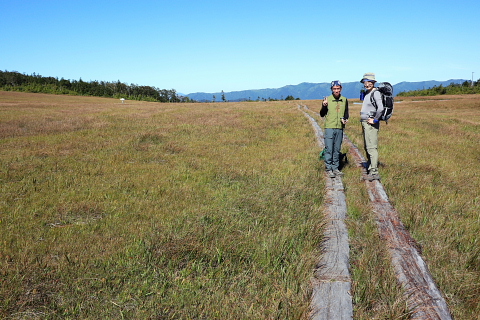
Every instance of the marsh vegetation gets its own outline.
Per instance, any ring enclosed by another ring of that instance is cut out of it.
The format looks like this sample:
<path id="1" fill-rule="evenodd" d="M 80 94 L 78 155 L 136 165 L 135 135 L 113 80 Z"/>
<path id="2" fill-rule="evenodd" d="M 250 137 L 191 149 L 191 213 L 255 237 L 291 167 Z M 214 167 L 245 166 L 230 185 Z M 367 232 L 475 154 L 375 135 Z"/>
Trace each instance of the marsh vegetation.
<path id="1" fill-rule="evenodd" d="M 231 103 L 176 104 L 132 101 L 122 104 L 117 99 L 10 92 L 0 92 L 0 183 L 2 197 L 0 203 L 0 317 L 14 319 L 299 319 L 307 315 L 310 296 L 310 282 L 322 239 L 324 183 L 323 164 L 318 161 L 319 150 L 310 124 L 298 110 L 296 101 L 278 101 Z M 390 123 L 380 130 L 381 179 L 403 222 L 421 246 L 423 255 L 454 316 L 459 319 L 477 319 L 480 309 L 479 191 L 480 161 L 480 99 L 477 95 L 441 97 L 446 101 L 402 98 Z M 346 166 L 344 179 L 347 195 L 352 256 L 355 314 L 358 319 L 407 319 L 408 315 L 376 228 L 364 186 L 356 166 Z M 362 145 L 360 128 L 355 119 L 359 106 L 353 104 L 347 134 L 358 146 Z M 312 110 L 319 110 L 320 101 L 303 101 Z"/>

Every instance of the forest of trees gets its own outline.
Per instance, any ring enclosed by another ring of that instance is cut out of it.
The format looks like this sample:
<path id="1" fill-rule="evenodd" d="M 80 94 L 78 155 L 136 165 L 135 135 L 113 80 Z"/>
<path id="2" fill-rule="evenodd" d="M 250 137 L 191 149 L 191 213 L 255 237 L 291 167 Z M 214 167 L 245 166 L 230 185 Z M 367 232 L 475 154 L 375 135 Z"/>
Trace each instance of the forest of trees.
<path id="1" fill-rule="evenodd" d="M 134 84 L 128 85 L 119 81 L 115 82 L 95 81 L 86 82 L 82 80 L 67 80 L 63 78 L 59 79 L 54 77 L 44 77 L 35 73 L 31 75 L 22 74 L 15 71 L 0 71 L 0 90 L 7 91 L 16 91 L 38 93 L 60 94 L 104 97 L 133 100 L 137 100 L 157 102 L 195 102 L 187 97 L 178 96 L 175 89 L 168 90 L 155 88 L 150 86 L 141 86 Z"/>
<path id="2" fill-rule="evenodd" d="M 81 79 L 77 80 L 67 80 L 63 78 L 59 79 L 54 77 L 45 77 L 34 73 L 30 75 L 23 74 L 16 71 L 0 71 L 0 90 L 40 93 L 93 96 L 132 100 L 137 100 L 157 102 L 198 102 L 188 97 L 179 96 L 174 89 L 167 90 L 149 86 L 141 86 L 134 84 L 128 85 L 119 81 L 115 82 L 95 81 L 86 82 Z M 426 96 L 445 95 L 468 94 L 480 94 L 480 79 L 473 82 L 469 81 L 465 81 L 461 84 L 452 83 L 447 86 L 434 86 L 433 88 L 400 92 L 397 96 L 401 97 L 412 96 Z M 284 100 L 299 100 L 290 95 Z M 227 102 L 225 94 L 222 90 L 222 101 Z M 249 98 L 244 101 L 253 101 Z M 215 101 L 215 95 L 212 100 Z M 269 101 L 277 99 L 268 99 Z"/>
<path id="3" fill-rule="evenodd" d="M 480 94 L 480 81 L 478 80 L 473 82 L 469 81 L 465 81 L 461 84 L 457 84 L 453 83 L 447 86 L 435 86 L 432 88 L 419 90 L 415 90 L 403 92 L 400 92 L 397 96 L 403 97 L 412 96 L 427 96 L 446 95 L 469 94 Z"/>

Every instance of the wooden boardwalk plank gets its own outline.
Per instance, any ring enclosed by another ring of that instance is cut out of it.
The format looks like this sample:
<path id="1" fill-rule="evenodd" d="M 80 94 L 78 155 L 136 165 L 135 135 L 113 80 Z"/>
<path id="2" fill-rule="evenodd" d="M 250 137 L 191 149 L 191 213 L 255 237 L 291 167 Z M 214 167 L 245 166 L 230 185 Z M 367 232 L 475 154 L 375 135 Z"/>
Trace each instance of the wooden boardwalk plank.
<path id="1" fill-rule="evenodd" d="M 351 285 L 350 282 L 334 281 L 327 283 L 319 283 L 313 286 L 312 305 L 315 305 L 315 310 L 312 310 L 311 319 L 320 320 L 334 320 L 352 319 L 352 302 L 350 294 Z"/>
<path id="2" fill-rule="evenodd" d="M 326 182 L 326 192 L 324 213 L 326 222 L 322 247 L 322 254 L 319 259 L 312 283 L 313 290 L 311 300 L 310 309 L 311 307 L 310 319 L 315 320 L 348 320 L 353 319 L 353 306 L 351 294 L 351 279 L 349 269 L 349 246 L 348 231 L 344 221 L 346 217 L 347 209 L 345 195 L 342 181 L 340 177 L 332 179 L 325 174 Z M 304 112 L 305 116 L 309 119 L 314 129 L 319 147 L 324 149 L 323 137 L 323 133 L 319 125 L 311 116 Z"/>
<path id="3" fill-rule="evenodd" d="M 398 213 L 390 203 L 387 195 L 380 181 L 369 181 L 365 180 L 369 196 L 373 206 L 373 210 L 377 217 L 377 222 L 380 232 L 382 238 L 386 243 L 398 281 L 406 291 L 407 299 L 409 307 L 412 311 L 412 319 L 439 319 L 446 320 L 453 319 L 443 296 L 437 287 L 431 275 L 425 262 L 419 252 L 417 243 L 406 229 L 400 219 Z M 355 145 L 346 136 L 344 141 L 350 146 L 350 154 L 352 154 L 358 166 L 362 168 L 364 176 L 366 173 L 363 164 L 365 160 Z"/>
<path id="4" fill-rule="evenodd" d="M 419 250 L 416 242 L 402 223 L 396 210 L 390 203 L 387 194 L 380 181 L 369 181 L 365 180 L 370 200 L 377 218 L 377 224 L 382 238 L 385 242 L 398 280 L 405 290 L 409 307 L 412 311 L 412 319 L 430 319 L 451 320 L 452 316 L 441 292 L 437 287 Z M 349 258 L 348 234 L 344 222 L 346 215 L 346 207 L 341 178 L 327 179 L 327 191 L 325 205 L 326 223 L 322 253 L 315 274 L 315 278 L 312 282 L 313 290 L 311 305 L 311 318 L 315 320 L 338 319 L 353 319 L 353 308 L 350 294 L 351 284 L 351 278 L 348 270 Z M 366 171 L 363 165 L 365 160 L 355 145 L 345 135 L 345 142 L 350 148 L 350 153 L 365 177 Z M 323 134 L 321 129 L 314 119 L 304 111 L 305 115 L 311 122 L 316 134 L 319 146 L 323 149 Z"/>

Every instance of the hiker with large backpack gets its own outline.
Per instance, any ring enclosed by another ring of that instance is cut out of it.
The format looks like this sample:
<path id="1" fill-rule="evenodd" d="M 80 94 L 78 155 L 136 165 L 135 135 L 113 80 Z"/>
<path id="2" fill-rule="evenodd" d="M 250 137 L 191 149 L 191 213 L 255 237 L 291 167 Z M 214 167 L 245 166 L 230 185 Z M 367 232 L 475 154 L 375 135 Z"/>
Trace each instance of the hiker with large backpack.
<path id="1" fill-rule="evenodd" d="M 391 109 L 386 108 L 385 95 L 375 87 L 376 82 L 374 73 L 365 73 L 361 81 L 364 85 L 365 90 L 365 94 L 360 114 L 364 143 L 364 147 L 366 152 L 368 163 L 368 174 L 366 179 L 370 181 L 376 180 L 380 180 L 380 177 L 378 167 L 378 135 L 380 127 L 380 120 L 388 120 L 393 109 L 393 96 L 391 94 L 388 98 L 392 100 L 387 102 L 389 106 L 391 101 L 392 103 Z M 387 116 L 384 112 L 388 112 Z"/>
<path id="2" fill-rule="evenodd" d="M 331 87 L 332 95 L 323 98 L 322 107 L 319 113 L 321 117 L 325 117 L 325 125 L 324 144 L 325 142 L 324 157 L 325 165 L 327 173 L 331 179 L 344 174 L 340 171 L 340 163 L 341 147 L 343 139 L 343 132 L 345 125 L 348 121 L 349 117 L 348 99 L 341 95 L 342 85 L 340 81 L 336 80 L 331 82 Z"/>

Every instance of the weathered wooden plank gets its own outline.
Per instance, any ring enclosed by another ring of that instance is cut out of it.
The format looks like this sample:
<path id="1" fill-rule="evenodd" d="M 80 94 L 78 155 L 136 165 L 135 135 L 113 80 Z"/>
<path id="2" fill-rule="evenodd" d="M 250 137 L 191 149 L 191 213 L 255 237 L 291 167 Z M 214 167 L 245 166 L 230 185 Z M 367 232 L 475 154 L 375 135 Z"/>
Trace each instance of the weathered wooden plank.
<path id="1" fill-rule="evenodd" d="M 315 278 L 312 283 L 313 287 L 310 318 L 313 320 L 345 319 L 353 319 L 353 307 L 351 293 L 351 279 L 349 269 L 349 246 L 348 231 L 344 221 L 347 212 L 346 201 L 342 182 L 340 178 L 331 179 L 325 175 L 327 181 L 326 186 L 325 208 L 324 210 L 326 223 L 324 233 L 324 241 L 322 245 L 322 254 L 319 260 L 315 273 Z"/>
<path id="2" fill-rule="evenodd" d="M 349 248 L 348 231 L 344 222 L 347 212 L 346 202 L 343 184 L 340 177 L 332 179 L 325 174 L 326 184 L 326 190 L 324 210 L 326 223 L 324 233 L 324 240 L 322 244 L 322 253 L 316 268 L 312 282 L 313 291 L 310 305 L 311 309 L 310 318 L 313 320 L 348 320 L 353 319 L 353 307 L 351 293 L 351 279 L 349 269 Z M 319 146 L 323 149 L 324 145 L 323 140 L 323 133 L 319 125 L 314 119 L 304 112 L 314 128 Z"/>
<path id="3" fill-rule="evenodd" d="M 313 285 L 312 304 L 317 307 L 311 312 L 311 319 L 318 320 L 349 320 L 353 318 L 352 306 L 352 302 L 350 294 L 351 286 L 350 281 L 332 281 L 328 282 L 320 282 Z"/>
<path id="4" fill-rule="evenodd" d="M 416 242 L 411 236 L 404 226 L 399 217 L 398 213 L 390 203 L 387 195 L 380 181 L 371 181 L 365 180 L 369 196 L 373 205 L 373 209 L 377 217 L 377 222 L 381 236 L 385 241 L 391 257 L 393 266 L 398 280 L 405 290 L 409 307 L 412 311 L 412 319 L 437 319 L 446 320 L 453 319 L 443 296 L 437 287 L 431 275 L 425 262 L 421 256 Z M 365 160 L 355 145 L 345 136 L 345 141 L 350 147 L 350 152 L 353 156 L 358 166 L 362 168 L 364 175 L 367 174 L 362 164 Z"/>
<path id="5" fill-rule="evenodd" d="M 317 266 L 317 270 L 315 272 L 316 278 L 323 280 L 347 280 L 350 278 L 349 267 L 349 255 L 348 232 L 344 222 L 341 220 L 335 220 L 329 219 L 325 227 L 324 236 L 324 241 L 322 245 L 322 256 Z"/>
<path id="6" fill-rule="evenodd" d="M 350 277 L 349 270 L 349 246 L 348 231 L 344 222 L 347 210 L 345 196 L 343 190 L 343 185 L 341 188 L 335 188 L 335 184 L 338 187 L 338 182 L 342 180 L 339 178 L 332 179 L 327 177 L 327 190 L 325 198 L 325 206 L 324 210 L 326 223 L 324 233 L 324 242 L 322 248 L 322 255 L 316 273 L 317 277 L 324 280 L 326 274 L 332 275 L 327 280 L 343 280 Z"/>

